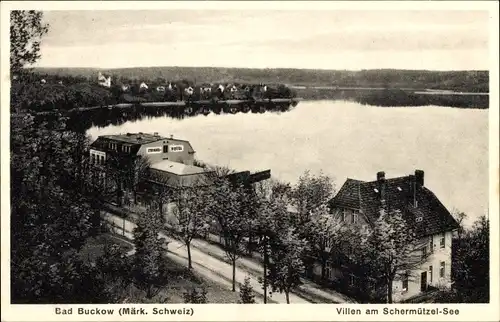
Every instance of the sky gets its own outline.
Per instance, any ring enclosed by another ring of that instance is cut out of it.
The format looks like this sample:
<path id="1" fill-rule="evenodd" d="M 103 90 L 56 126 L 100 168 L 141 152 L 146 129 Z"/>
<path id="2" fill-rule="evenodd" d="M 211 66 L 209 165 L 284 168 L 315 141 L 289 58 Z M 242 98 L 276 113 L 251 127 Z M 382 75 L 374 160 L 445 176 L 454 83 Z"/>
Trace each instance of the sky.
<path id="1" fill-rule="evenodd" d="M 209 10 L 103 11 L 45 11 L 44 18 L 50 25 L 50 30 L 43 40 L 41 48 L 42 57 L 36 65 L 42 67 L 85 67 L 112 68 L 162 66 L 212 66 L 225 67 L 342 69 L 353 70 L 386 68 L 403 69 L 462 70 L 489 69 L 489 19 L 487 11 L 393 11 L 325 10 L 321 11 L 249 10 Z"/>

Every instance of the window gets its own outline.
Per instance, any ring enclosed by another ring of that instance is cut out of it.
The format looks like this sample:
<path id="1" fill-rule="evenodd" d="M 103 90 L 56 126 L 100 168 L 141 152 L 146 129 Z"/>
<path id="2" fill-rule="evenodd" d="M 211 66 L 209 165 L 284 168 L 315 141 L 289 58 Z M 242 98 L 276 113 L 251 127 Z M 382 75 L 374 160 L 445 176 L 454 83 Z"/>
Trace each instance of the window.
<path id="1" fill-rule="evenodd" d="M 429 283 L 432 283 L 433 281 L 433 266 L 431 265 L 428 270 L 429 272 Z"/>
<path id="2" fill-rule="evenodd" d="M 416 218 L 416 222 L 422 222 L 423 218 L 420 216 Z"/>
<path id="3" fill-rule="evenodd" d="M 168 145 L 163 145 L 163 153 L 168 153 Z"/>
<path id="4" fill-rule="evenodd" d="M 357 223 L 358 219 L 358 214 L 356 213 L 354 213 L 352 217 L 352 223 L 354 223 L 352 224 Z"/>
<path id="5" fill-rule="evenodd" d="M 122 151 L 126 153 L 130 153 L 131 149 L 130 146 L 126 145 L 123 145 L 122 147 Z"/>
<path id="6" fill-rule="evenodd" d="M 434 247 L 433 243 L 433 239 L 431 235 L 429 242 L 429 247 L 430 253 L 433 253 Z"/>
<path id="7" fill-rule="evenodd" d="M 403 291 L 407 291 L 408 290 L 409 278 L 409 274 L 407 273 L 403 275 L 402 282 L 402 287 Z"/>
<path id="8" fill-rule="evenodd" d="M 96 155 L 92 153 L 89 155 L 91 156 L 90 163 L 93 164 L 95 163 L 95 159 Z"/>
<path id="9" fill-rule="evenodd" d="M 347 211 L 348 210 L 344 209 L 342 211 L 342 222 L 345 222 L 347 219 Z"/>
<path id="10" fill-rule="evenodd" d="M 103 155 L 101 155 L 101 164 L 104 165 L 105 163 L 105 159 Z"/>
<path id="11" fill-rule="evenodd" d="M 445 262 L 441 262 L 440 265 L 440 278 L 444 278 L 445 276 Z"/>
<path id="12" fill-rule="evenodd" d="M 440 248 L 445 248 L 445 233 L 442 233 L 440 240 Z"/>

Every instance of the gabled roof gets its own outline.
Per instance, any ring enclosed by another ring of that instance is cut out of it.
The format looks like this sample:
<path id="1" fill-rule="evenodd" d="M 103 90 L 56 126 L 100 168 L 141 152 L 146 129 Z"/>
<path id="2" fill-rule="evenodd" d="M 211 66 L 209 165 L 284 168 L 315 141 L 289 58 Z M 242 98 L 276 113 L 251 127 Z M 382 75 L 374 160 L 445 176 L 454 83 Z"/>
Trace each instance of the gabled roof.
<path id="1" fill-rule="evenodd" d="M 413 225 L 418 235 L 424 236 L 452 230 L 458 228 L 458 224 L 447 209 L 439 200 L 432 191 L 423 186 L 416 184 L 416 191 L 415 195 L 417 203 L 415 208 L 413 202 L 413 195 L 410 183 L 410 176 L 391 178 L 385 180 L 385 204 L 388 210 L 398 210 L 402 211 L 407 221 Z M 359 210 L 372 223 L 378 219 L 382 205 L 380 196 L 379 183 L 376 181 L 367 182 L 348 178 L 335 197 L 331 200 L 330 205 L 333 208 L 347 208 Z M 419 217 L 423 218 L 420 222 L 415 220 Z"/>
<path id="2" fill-rule="evenodd" d="M 191 165 L 187 165 L 182 163 L 166 160 L 162 160 L 151 165 L 150 168 L 160 171 L 167 172 L 177 175 L 191 175 L 204 173 L 206 172 L 204 168 L 198 167 Z"/>

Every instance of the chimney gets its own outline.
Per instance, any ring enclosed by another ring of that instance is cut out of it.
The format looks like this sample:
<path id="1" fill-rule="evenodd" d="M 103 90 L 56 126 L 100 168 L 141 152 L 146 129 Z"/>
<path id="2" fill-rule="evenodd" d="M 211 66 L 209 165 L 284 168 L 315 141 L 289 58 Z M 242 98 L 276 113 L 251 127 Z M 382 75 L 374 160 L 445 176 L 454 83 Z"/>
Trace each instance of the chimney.
<path id="1" fill-rule="evenodd" d="M 422 170 L 415 170 L 415 174 L 416 184 L 417 186 L 422 187 L 424 186 L 424 171 Z"/>
<path id="2" fill-rule="evenodd" d="M 171 133 L 170 138 L 173 139 L 173 135 Z"/>
<path id="3" fill-rule="evenodd" d="M 154 132 L 154 136 L 158 136 L 158 132 Z"/>
<path id="4" fill-rule="evenodd" d="M 385 195 L 386 189 L 385 172 L 381 171 L 380 170 L 377 174 L 377 181 L 379 192 L 380 198 L 383 203 L 384 203 L 386 194 Z"/>
<path id="5" fill-rule="evenodd" d="M 409 180 L 409 190 L 410 192 L 409 199 L 410 204 L 414 207 L 417 207 L 416 192 L 417 194 L 416 187 L 416 179 L 415 175 L 410 175 L 408 176 Z"/>

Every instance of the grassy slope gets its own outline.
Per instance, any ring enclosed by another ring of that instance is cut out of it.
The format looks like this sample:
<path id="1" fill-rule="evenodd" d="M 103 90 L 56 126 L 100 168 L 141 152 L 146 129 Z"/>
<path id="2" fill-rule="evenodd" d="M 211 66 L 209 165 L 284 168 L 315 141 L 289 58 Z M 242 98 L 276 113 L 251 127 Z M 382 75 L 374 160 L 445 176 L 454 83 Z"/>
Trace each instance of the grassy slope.
<path id="1" fill-rule="evenodd" d="M 175 262 L 170 259 L 166 259 L 166 263 L 168 268 L 170 277 L 168 285 L 161 293 L 159 298 L 168 298 L 167 303 L 183 303 L 183 293 L 194 288 L 199 288 L 204 287 L 207 291 L 207 299 L 209 303 L 237 303 L 239 299 L 239 293 L 231 291 L 223 286 L 188 271 L 187 268 Z M 80 252 L 81 259 L 89 263 L 95 261 L 98 257 L 103 255 L 104 251 L 105 244 L 115 244 L 120 246 L 123 254 L 133 249 L 130 243 L 123 240 L 123 237 L 115 237 L 110 234 L 103 234 L 94 238 L 90 238 Z"/>
<path id="2" fill-rule="evenodd" d="M 388 69 L 353 71 L 328 70 L 292 69 L 256 69 L 209 67 L 145 67 L 143 68 L 131 68 L 104 70 L 118 77 L 143 79 L 150 80 L 160 77 L 168 79 L 186 79 L 193 80 L 198 83 L 223 81 L 281 83 L 308 86 L 337 86 L 370 87 L 421 88 L 448 89 L 476 92 L 488 92 L 489 84 L 489 71 L 449 71 L 399 70 Z M 49 74 L 95 77 L 100 69 L 84 68 L 39 68 L 34 69 L 40 73 Z"/>

